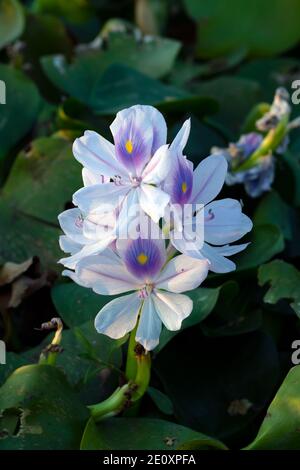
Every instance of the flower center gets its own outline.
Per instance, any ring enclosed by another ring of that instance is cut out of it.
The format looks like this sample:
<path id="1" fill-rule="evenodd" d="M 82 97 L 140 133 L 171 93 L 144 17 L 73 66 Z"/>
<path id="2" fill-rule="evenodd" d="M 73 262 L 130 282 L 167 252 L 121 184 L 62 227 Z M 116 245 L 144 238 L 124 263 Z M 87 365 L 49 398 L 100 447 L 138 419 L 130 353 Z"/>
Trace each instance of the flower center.
<path id="1" fill-rule="evenodd" d="M 183 193 L 185 194 L 187 190 L 187 184 L 184 180 L 184 182 L 182 182 L 181 188 Z"/>
<path id="2" fill-rule="evenodd" d="M 212 220 L 216 217 L 215 216 L 213 212 L 212 209 L 209 209 L 207 217 L 205 217 L 205 222 L 207 222 Z"/>
<path id="3" fill-rule="evenodd" d="M 133 187 L 137 187 L 140 186 L 141 182 L 142 182 L 142 178 L 140 177 L 131 176 L 131 182 Z"/>
<path id="4" fill-rule="evenodd" d="M 148 283 L 142 288 L 141 288 L 138 294 L 139 298 L 141 299 L 145 299 L 150 295 L 154 288 L 154 284 L 150 283 Z"/>
<path id="5" fill-rule="evenodd" d="M 125 147 L 128 154 L 132 154 L 133 150 L 133 144 L 131 140 L 127 140 L 125 144 Z"/>
<path id="6" fill-rule="evenodd" d="M 148 260 L 148 256 L 143 252 L 142 252 L 137 256 L 137 260 L 140 265 L 145 265 Z"/>
<path id="7" fill-rule="evenodd" d="M 81 213 L 76 219 L 75 221 L 75 225 L 76 227 L 81 229 L 83 226 L 83 217 Z"/>

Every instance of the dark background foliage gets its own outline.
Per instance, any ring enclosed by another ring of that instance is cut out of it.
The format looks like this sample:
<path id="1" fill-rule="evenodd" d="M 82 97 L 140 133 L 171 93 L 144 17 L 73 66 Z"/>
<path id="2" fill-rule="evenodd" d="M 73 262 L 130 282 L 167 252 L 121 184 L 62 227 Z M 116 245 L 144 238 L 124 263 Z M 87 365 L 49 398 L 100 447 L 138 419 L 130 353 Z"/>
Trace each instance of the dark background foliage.
<path id="1" fill-rule="evenodd" d="M 276 88 L 283 85 L 292 93 L 291 83 L 300 77 L 300 2 L 296 0 L 181 0 L 36 0 L 30 1 L 0 0 L 0 79 L 6 83 L 6 105 L 0 105 L 0 334 L 7 344 L 7 362 L 0 370 L 0 449 L 46 449 L 82 448 L 105 449 L 239 448 L 260 449 L 300 449 L 300 373 L 297 366 L 291 370 L 292 343 L 300 337 L 299 209 L 300 201 L 300 131 L 294 131 L 288 150 L 276 163 L 276 179 L 272 191 L 256 200 L 248 198 L 241 186 L 223 189 L 221 197 L 233 197 L 243 201 L 245 213 L 254 220 L 254 229 L 247 239 L 251 244 L 245 252 L 235 257 L 237 271 L 224 275 L 209 275 L 203 286 L 192 293 L 194 307 L 191 317 L 184 321 L 182 331 L 174 333 L 163 331 L 160 345 L 154 352 L 151 386 L 139 406 L 98 426 L 89 421 L 82 438 L 88 417 L 87 406 L 108 396 L 123 379 L 125 341 L 113 341 L 95 332 L 92 320 L 107 300 L 64 279 L 60 276 L 57 215 L 71 205 L 72 194 L 81 186 L 81 171 L 71 152 L 72 141 L 86 129 L 92 129 L 109 138 L 108 127 L 116 111 L 137 103 L 154 105 L 164 113 L 169 126 L 169 141 L 187 116 L 192 117 L 192 130 L 186 153 L 195 164 L 208 155 L 212 146 L 226 146 L 240 137 L 248 113 L 259 102 L 271 102 Z M 42 351 L 51 341 L 45 333 L 37 330 L 43 322 L 61 316 L 65 326 L 60 354 L 55 368 L 36 364 Z M 299 115 L 298 106 L 293 106 L 293 116 Z M 26 364 L 32 364 L 29 368 L 17 369 Z"/>

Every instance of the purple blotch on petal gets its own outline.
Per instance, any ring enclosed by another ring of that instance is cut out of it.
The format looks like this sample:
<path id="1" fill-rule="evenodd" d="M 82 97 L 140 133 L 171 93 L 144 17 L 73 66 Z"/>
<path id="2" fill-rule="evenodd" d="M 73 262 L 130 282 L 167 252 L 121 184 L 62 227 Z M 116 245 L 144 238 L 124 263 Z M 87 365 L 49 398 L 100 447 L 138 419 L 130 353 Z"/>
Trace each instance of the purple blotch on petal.
<path id="1" fill-rule="evenodd" d="M 130 242 L 125 252 L 124 257 L 124 261 L 127 268 L 129 272 L 135 276 L 140 279 L 152 279 L 158 274 L 161 269 L 164 262 L 162 256 L 158 247 L 153 240 L 149 239 L 143 239 L 139 238 Z"/>
<path id="2" fill-rule="evenodd" d="M 183 157 L 178 158 L 178 162 L 172 176 L 173 176 L 171 185 L 170 190 L 172 203 L 177 204 L 184 205 L 190 201 L 193 185 L 193 172 L 192 168 L 187 160 Z"/>

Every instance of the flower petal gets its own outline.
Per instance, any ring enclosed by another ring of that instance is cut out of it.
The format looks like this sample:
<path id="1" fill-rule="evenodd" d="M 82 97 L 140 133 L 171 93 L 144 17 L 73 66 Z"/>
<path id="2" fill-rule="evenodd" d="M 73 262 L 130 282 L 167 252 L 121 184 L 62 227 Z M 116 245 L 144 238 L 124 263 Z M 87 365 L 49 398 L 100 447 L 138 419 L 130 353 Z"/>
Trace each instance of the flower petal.
<path id="1" fill-rule="evenodd" d="M 165 181 L 163 185 L 163 189 L 171 196 L 171 200 L 172 204 L 178 204 L 182 205 L 189 203 L 191 197 L 193 186 L 193 164 L 183 156 L 176 157 L 172 155 L 172 165 L 168 176 Z"/>
<path id="2" fill-rule="evenodd" d="M 147 352 L 155 348 L 159 343 L 159 338 L 161 331 L 162 324 L 160 319 L 156 311 L 153 302 L 151 294 L 144 302 L 141 313 L 136 335 L 136 341 L 144 347 Z"/>
<path id="3" fill-rule="evenodd" d="M 182 321 L 189 316 L 192 311 L 193 307 L 193 302 L 188 296 L 181 294 L 169 293 L 160 291 L 156 291 L 153 296 L 153 300 L 155 307 L 158 314 L 163 323 L 168 330 L 175 331 L 180 329 Z"/>
<path id="4" fill-rule="evenodd" d="M 162 114 L 157 109 L 152 106 L 146 105 L 136 105 L 135 107 L 141 109 L 147 116 L 153 128 L 153 138 L 151 154 L 153 155 L 162 145 L 166 144 L 167 136 L 167 127 L 166 122 Z"/>
<path id="5" fill-rule="evenodd" d="M 112 237 L 116 237 L 116 216 L 115 212 L 108 212 L 106 213 L 91 213 L 84 219 L 83 226 L 83 234 L 90 242 L 94 242 L 99 240 L 102 238 Z"/>
<path id="6" fill-rule="evenodd" d="M 165 262 L 166 256 L 166 252 L 164 246 L 164 240 L 157 240 L 149 238 L 142 239 L 141 237 L 131 240 L 117 240 L 117 248 L 129 272 L 138 279 L 142 280 L 146 282 L 155 278 L 160 271 Z"/>
<path id="7" fill-rule="evenodd" d="M 86 168 L 97 173 L 110 177 L 117 175 L 122 176 L 127 176 L 127 172 L 120 164 L 116 158 L 114 145 L 95 132 L 87 130 L 89 131 L 85 131 L 84 135 L 74 141 L 73 148 L 73 153 L 76 159 Z"/>
<path id="8" fill-rule="evenodd" d="M 75 242 L 72 239 L 65 235 L 63 235 L 59 237 L 59 243 L 61 250 L 65 252 L 66 253 L 74 254 L 79 251 L 82 247 L 82 244 Z"/>
<path id="9" fill-rule="evenodd" d="M 81 212 L 79 208 L 75 208 L 64 211 L 58 217 L 59 222 L 62 229 L 68 237 L 72 239 L 75 243 L 83 244 L 88 242 L 83 234 L 83 220 Z"/>
<path id="10" fill-rule="evenodd" d="M 233 199 L 228 198 L 209 203 L 205 208 L 204 217 L 205 222 L 204 225 L 204 237 L 206 242 L 218 245 L 222 245 L 236 241 L 242 237 L 251 230 L 253 225 L 249 217 L 242 213 L 242 208 L 240 202 Z"/>
<path id="11" fill-rule="evenodd" d="M 167 290 L 172 292 L 179 293 L 191 290 L 199 286 L 207 276 L 209 267 L 209 264 L 207 260 L 198 260 L 185 255 L 179 255 L 169 261 L 165 268 L 161 273 L 156 282 L 158 288 Z"/>
<path id="12" fill-rule="evenodd" d="M 97 315 L 95 319 L 95 327 L 98 333 L 104 334 L 114 339 L 118 339 L 123 337 L 135 327 L 137 320 L 141 304 L 141 301 L 138 297 L 137 293 L 129 294 L 113 300 L 104 306 Z"/>
<path id="13" fill-rule="evenodd" d="M 213 272 L 218 273 L 227 273 L 235 270 L 236 266 L 234 262 L 230 260 L 223 256 L 222 251 L 219 251 L 224 247 L 213 247 L 205 243 L 202 248 L 198 255 L 199 259 L 201 257 L 208 259 L 210 263 L 209 269 Z M 224 254 L 226 254 L 226 250 L 225 252 Z"/>
<path id="14" fill-rule="evenodd" d="M 109 249 L 99 255 L 87 257 L 83 258 L 77 265 L 76 272 L 80 282 L 87 287 L 91 287 L 95 293 L 105 295 L 112 295 L 139 289 L 141 285 L 127 270 L 123 264 L 122 261 L 112 250 Z"/>
<path id="15" fill-rule="evenodd" d="M 82 246 L 80 250 L 74 253 L 70 257 L 59 259 L 59 263 L 70 269 L 75 269 L 79 261 L 88 256 L 96 255 L 100 253 L 106 249 L 115 238 L 112 236 L 107 236 L 97 241 L 97 242 Z"/>
<path id="16" fill-rule="evenodd" d="M 153 137 L 151 153 L 153 155 L 159 147 L 166 143 L 167 135 L 167 126 L 165 120 L 163 116 L 157 109 L 152 106 L 146 105 L 135 105 L 131 107 L 118 112 L 116 118 L 112 124 L 111 128 L 113 135 L 118 132 L 121 126 L 122 126 L 123 120 L 131 114 L 137 111 L 145 115 L 145 117 L 148 121 L 152 128 L 153 133 Z"/>
<path id="17" fill-rule="evenodd" d="M 81 210 L 87 213 L 94 211 L 105 213 L 113 212 L 122 202 L 130 189 L 130 186 L 124 185 L 118 185 L 114 183 L 106 183 L 104 184 L 99 184 L 82 188 L 73 194 L 73 203 L 81 208 Z"/>
<path id="18" fill-rule="evenodd" d="M 214 155 L 206 158 L 202 161 L 194 171 L 193 186 L 191 201 L 195 203 L 206 204 L 213 200 L 220 192 L 224 183 L 228 166 L 226 159 L 221 155 Z"/>
<path id="19" fill-rule="evenodd" d="M 250 243 L 243 243 L 245 244 L 231 245 L 226 245 L 218 247 L 214 247 L 216 251 L 220 254 L 224 256 L 230 256 L 238 253 L 244 250 L 249 244 Z"/>
<path id="20" fill-rule="evenodd" d="M 150 184 L 154 184 L 158 185 L 161 184 L 168 174 L 171 164 L 170 153 L 167 145 L 164 145 L 157 150 L 145 168 L 142 175 L 142 179 L 144 183 Z"/>
<path id="21" fill-rule="evenodd" d="M 164 214 L 165 208 L 170 200 L 170 196 L 160 189 L 156 187 L 146 184 L 142 183 L 140 187 L 139 194 L 139 199 L 141 207 L 145 213 L 149 215 L 156 224 Z"/>
<path id="22" fill-rule="evenodd" d="M 174 151 L 175 150 L 178 155 L 181 155 L 187 143 L 189 137 L 191 126 L 191 120 L 187 119 L 184 123 L 172 142 L 170 146 L 170 150 Z"/>
<path id="23" fill-rule="evenodd" d="M 110 127 L 112 133 L 114 138 L 116 156 L 123 167 L 127 169 L 128 172 L 134 176 L 139 176 L 149 160 L 151 156 L 153 140 L 153 128 L 147 115 L 139 106 L 135 106 L 118 112 L 116 117 Z"/>
<path id="24" fill-rule="evenodd" d="M 82 177 L 84 185 L 85 186 L 90 186 L 95 184 L 99 184 L 108 183 L 110 180 L 110 178 L 99 173 L 98 172 L 92 171 L 87 168 L 83 168 L 82 171 Z"/>

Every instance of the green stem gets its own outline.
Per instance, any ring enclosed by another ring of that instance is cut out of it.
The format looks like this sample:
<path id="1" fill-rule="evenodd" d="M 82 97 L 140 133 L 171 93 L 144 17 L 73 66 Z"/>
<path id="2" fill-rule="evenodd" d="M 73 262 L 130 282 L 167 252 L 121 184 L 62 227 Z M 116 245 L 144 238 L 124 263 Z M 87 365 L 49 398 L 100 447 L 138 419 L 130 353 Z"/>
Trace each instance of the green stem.
<path id="1" fill-rule="evenodd" d="M 263 140 L 261 144 L 255 152 L 251 156 L 249 159 L 233 170 L 235 172 L 245 171 L 255 166 L 260 158 L 264 157 L 274 151 L 278 146 L 286 134 L 287 130 L 288 116 L 280 121 L 276 128 L 270 130 Z"/>
<path id="2" fill-rule="evenodd" d="M 128 402 L 131 391 L 132 384 L 128 383 L 123 386 L 124 387 L 119 388 L 108 398 L 102 402 L 88 407 L 90 410 L 92 415 L 96 422 L 100 421 L 105 418 L 115 416 L 125 408 Z"/>
<path id="3" fill-rule="evenodd" d="M 138 322 L 137 324 L 133 330 L 131 331 L 128 346 L 127 354 L 126 367 L 125 374 L 128 381 L 132 380 L 132 381 L 136 378 L 137 370 L 137 363 L 135 349 L 137 343 L 135 339 L 137 328 Z"/>
<path id="4" fill-rule="evenodd" d="M 148 388 L 151 376 L 151 357 L 150 353 L 143 350 L 140 354 L 138 352 L 136 356 L 137 367 L 137 371 L 134 383 L 137 387 L 132 397 L 133 402 L 138 400 L 144 395 Z"/>
<path id="5" fill-rule="evenodd" d="M 63 324 L 60 318 L 53 318 L 50 322 L 42 325 L 41 330 L 45 330 L 53 328 L 57 328 L 53 339 L 50 345 L 45 348 L 40 355 L 39 364 L 55 365 L 56 363 L 57 356 L 61 350 L 60 345 L 62 338 Z"/>
<path id="6" fill-rule="evenodd" d="M 138 402 L 147 390 L 150 381 L 151 371 L 151 357 L 149 352 L 147 353 L 144 349 L 135 339 L 137 326 L 131 333 L 128 348 L 126 368 L 126 377 L 128 381 L 123 387 L 119 388 L 108 398 L 102 402 L 88 407 L 90 408 L 91 414 L 96 422 L 117 415 L 134 403 Z"/>

